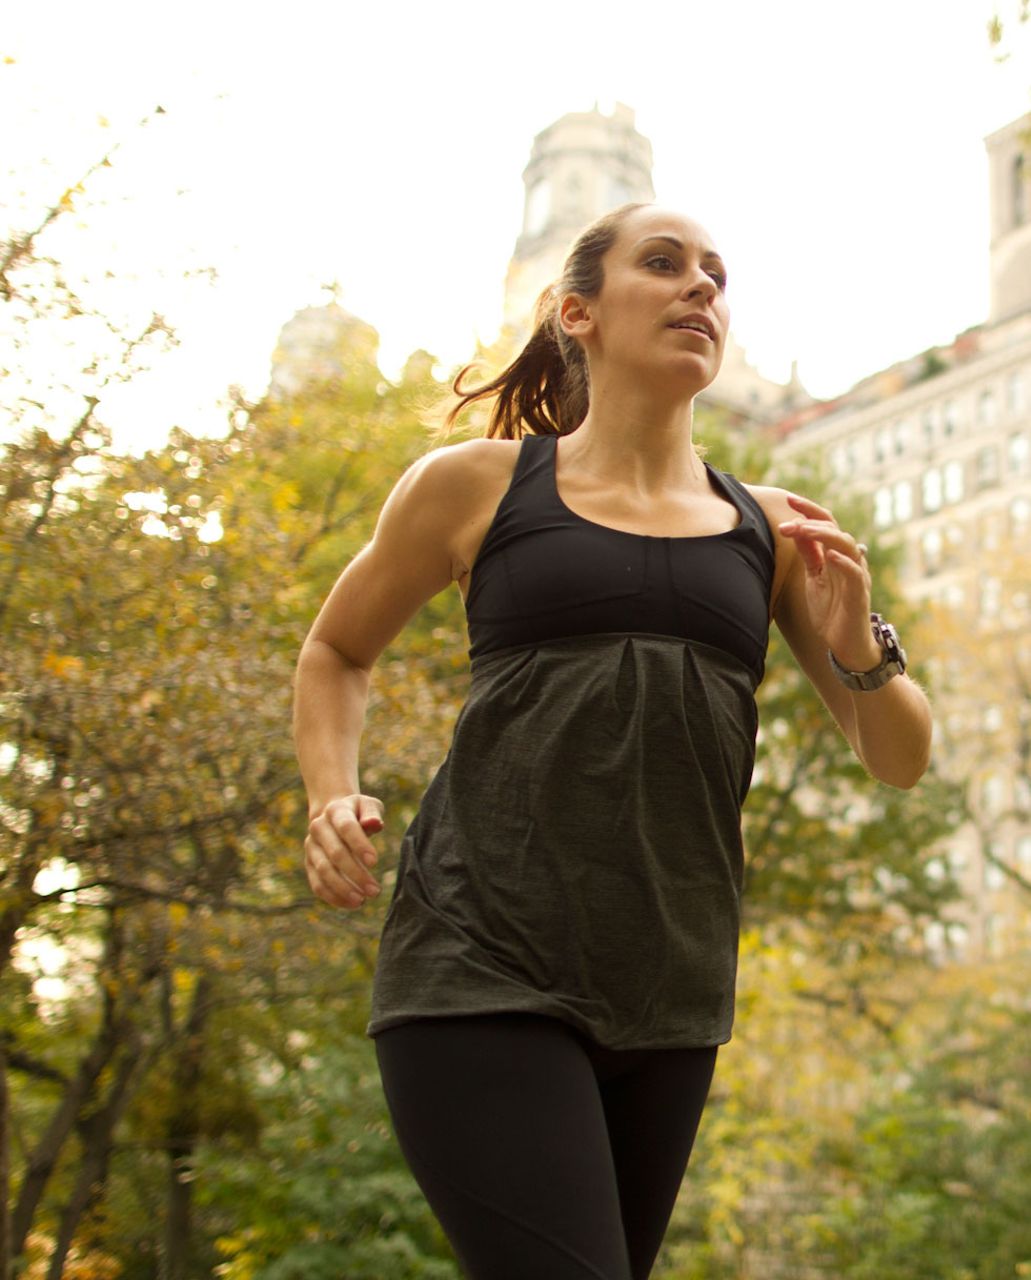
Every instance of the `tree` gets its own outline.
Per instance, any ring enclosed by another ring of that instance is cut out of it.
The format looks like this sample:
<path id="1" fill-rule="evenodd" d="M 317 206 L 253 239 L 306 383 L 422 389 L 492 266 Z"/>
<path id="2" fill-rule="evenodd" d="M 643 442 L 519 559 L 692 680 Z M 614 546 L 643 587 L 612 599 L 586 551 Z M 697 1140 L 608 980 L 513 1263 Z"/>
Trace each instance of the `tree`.
<path id="1" fill-rule="evenodd" d="M 166 447 L 138 459 L 107 459 L 87 484 L 67 489 L 48 516 L 47 531 L 13 574 L 6 626 L 14 662 L 6 674 L 11 698 L 5 736 L 16 748 L 7 803 L 19 796 L 21 829 L 9 832 L 12 863 L 34 869 L 11 929 L 32 929 L 94 958 L 97 1032 L 105 1045 L 71 1074 L 37 1074 L 34 1097 L 59 1088 L 53 1115 L 25 1169 L 17 1218 L 19 1244 L 45 1207 L 48 1182 L 69 1178 L 52 1265 L 56 1272 L 105 1180 L 119 1118 L 169 1159 L 163 1275 L 188 1275 L 193 1167 L 198 1145 L 228 1129 L 197 1101 L 211 1079 L 212 1038 L 227 1034 L 215 1011 L 258 999 L 274 1015 L 277 1004 L 340 989 L 341 973 L 357 969 L 368 980 L 367 930 L 342 936 L 310 896 L 299 865 L 305 815 L 287 728 L 291 671 L 300 640 L 335 572 L 362 543 L 389 484 L 426 439 L 411 409 L 412 385 L 388 390 L 372 365 L 289 406 L 272 402 L 240 409 L 226 439 L 200 442 L 175 431 Z M 373 701 L 366 773 L 377 785 L 388 784 L 401 813 L 439 753 L 461 681 L 452 652 L 462 637 L 455 609 L 436 603 L 412 631 L 423 665 L 388 653 Z M 142 979 L 131 984 L 113 964 L 104 938 L 117 918 Z M 161 1117 L 135 1111 L 140 1084 L 154 1070 L 164 1071 Z M 130 1052 L 116 1107 L 103 1101 L 107 1063 Z M 113 1013 L 113 989 L 146 1029 L 130 1054 L 131 1022 Z M 428 736 L 389 714 L 398 704 L 440 727 Z M 41 893 L 38 873 L 58 857 L 64 874 L 58 886 Z M 32 457 L 26 444 L 10 451 L 6 461 L 16 481 Z M 234 1113 L 248 1133 L 254 1113 L 245 1081 Z M 68 1142 L 78 1134 L 80 1178 L 73 1176 Z M 85 992 L 73 1009 L 77 1021 L 93 999 Z"/>

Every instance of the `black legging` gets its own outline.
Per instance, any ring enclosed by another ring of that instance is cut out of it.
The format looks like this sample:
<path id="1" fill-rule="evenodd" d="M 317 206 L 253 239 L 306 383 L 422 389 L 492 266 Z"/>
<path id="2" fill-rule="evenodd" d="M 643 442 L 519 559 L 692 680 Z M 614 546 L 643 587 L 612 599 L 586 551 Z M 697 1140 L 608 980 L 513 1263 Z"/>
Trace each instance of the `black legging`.
<path id="1" fill-rule="evenodd" d="M 402 1151 L 470 1280 L 646 1280 L 656 1258 L 687 1163 L 715 1066 L 716 1048 L 619 1051 L 601 1048 L 560 1020 L 528 1013 L 418 1019 L 378 1033 L 376 1047 L 386 1097 Z"/>

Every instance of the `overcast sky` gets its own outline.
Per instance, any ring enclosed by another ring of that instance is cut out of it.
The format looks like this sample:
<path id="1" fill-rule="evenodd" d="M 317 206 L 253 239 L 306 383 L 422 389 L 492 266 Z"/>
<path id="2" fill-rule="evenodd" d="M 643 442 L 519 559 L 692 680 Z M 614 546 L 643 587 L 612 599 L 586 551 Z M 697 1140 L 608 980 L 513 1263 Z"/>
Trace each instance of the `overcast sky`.
<path id="1" fill-rule="evenodd" d="M 1015 14 L 1018 0 L 802 0 L 524 1 L 518 4 L 343 2 L 56 2 L 5 14 L 0 77 L 8 215 L 21 224 L 118 140 L 116 162 L 89 189 L 105 208 L 84 215 L 74 254 L 121 277 L 119 305 L 166 311 L 183 345 L 134 395 L 109 408 L 124 441 L 150 440 L 174 422 L 201 429 L 231 382 L 259 394 L 278 330 L 296 309 L 325 300 L 320 285 L 339 280 L 344 305 L 380 330 L 382 368 L 394 375 L 410 351 L 423 346 L 452 366 L 498 331 L 504 273 L 522 219 L 522 174 L 535 133 L 566 112 L 626 102 L 654 148 L 657 198 L 705 222 L 728 262 L 733 329 L 753 362 L 772 377 L 786 378 L 792 357 L 813 394 L 831 396 L 864 375 L 983 321 L 987 306 L 987 188 L 983 136 L 1031 108 L 1031 27 L 1010 23 L 1012 57 L 1000 66 L 989 48 L 985 26 L 994 9 Z M 217 283 L 182 283 L 184 269 L 215 267 Z M 139 131 L 134 124 L 159 102 L 167 112 Z"/>

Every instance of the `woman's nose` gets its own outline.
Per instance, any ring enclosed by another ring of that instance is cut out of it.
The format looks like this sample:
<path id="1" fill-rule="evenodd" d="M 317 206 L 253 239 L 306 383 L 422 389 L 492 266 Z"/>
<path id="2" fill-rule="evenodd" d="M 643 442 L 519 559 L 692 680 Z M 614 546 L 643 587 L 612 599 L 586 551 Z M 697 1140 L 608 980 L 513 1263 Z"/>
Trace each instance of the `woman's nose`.
<path id="1" fill-rule="evenodd" d="M 693 274 L 685 283 L 681 296 L 685 299 L 703 297 L 710 301 L 715 297 L 717 290 L 717 284 L 708 273 L 699 270 L 697 274 Z"/>

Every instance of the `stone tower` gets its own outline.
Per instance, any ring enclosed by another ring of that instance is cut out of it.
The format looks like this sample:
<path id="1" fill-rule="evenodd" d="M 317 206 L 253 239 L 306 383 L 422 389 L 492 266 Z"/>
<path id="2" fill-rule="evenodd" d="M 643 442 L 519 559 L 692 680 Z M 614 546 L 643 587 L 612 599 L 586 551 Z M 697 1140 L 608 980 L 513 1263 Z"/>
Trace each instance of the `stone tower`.
<path id="1" fill-rule="evenodd" d="M 283 400 L 300 393 L 306 386 L 336 380 L 344 380 L 357 370 L 375 366 L 380 338 L 374 328 L 345 310 L 335 300 L 325 306 L 304 308 L 282 327 L 272 359 L 269 393 L 273 399 Z"/>
<path id="2" fill-rule="evenodd" d="M 1031 112 L 990 135 L 985 140 L 988 155 L 991 234 L 990 247 L 990 323 L 996 323 L 1031 309 Z"/>
<path id="3" fill-rule="evenodd" d="M 633 109 L 618 103 L 609 117 L 596 108 L 588 112 L 567 114 L 537 135 L 523 177 L 525 191 L 523 224 L 505 279 L 504 328 L 515 337 L 526 336 L 535 300 L 542 289 L 557 276 L 573 239 L 589 222 L 626 202 L 654 200 L 651 143 L 636 130 Z"/>

